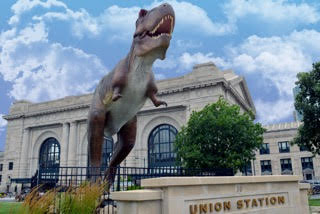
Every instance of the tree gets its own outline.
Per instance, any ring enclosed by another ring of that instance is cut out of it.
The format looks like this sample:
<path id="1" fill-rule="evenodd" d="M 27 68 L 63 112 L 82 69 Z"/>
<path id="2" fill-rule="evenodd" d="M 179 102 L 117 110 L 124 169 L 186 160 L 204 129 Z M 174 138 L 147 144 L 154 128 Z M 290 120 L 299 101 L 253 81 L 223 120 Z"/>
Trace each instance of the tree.
<path id="1" fill-rule="evenodd" d="M 304 147 L 315 154 L 320 154 L 320 62 L 313 64 L 313 69 L 309 72 L 302 72 L 297 74 L 298 80 L 296 84 L 299 89 L 299 91 L 295 98 L 295 107 L 298 112 L 303 115 L 302 124 L 298 130 L 298 136 L 292 141 L 300 147 Z"/>
<path id="2" fill-rule="evenodd" d="M 255 158 L 255 150 L 261 147 L 263 140 L 263 134 L 265 130 L 259 123 L 254 124 L 252 112 L 240 114 L 240 107 L 236 105 L 230 105 L 221 97 L 217 102 L 210 105 L 205 106 L 204 109 L 198 112 L 193 112 L 186 126 L 183 126 L 181 130 L 176 137 L 175 146 L 180 165 L 187 168 L 204 169 L 224 169 L 222 168 L 232 169 L 235 171 L 243 169 L 247 165 L 249 161 Z"/>

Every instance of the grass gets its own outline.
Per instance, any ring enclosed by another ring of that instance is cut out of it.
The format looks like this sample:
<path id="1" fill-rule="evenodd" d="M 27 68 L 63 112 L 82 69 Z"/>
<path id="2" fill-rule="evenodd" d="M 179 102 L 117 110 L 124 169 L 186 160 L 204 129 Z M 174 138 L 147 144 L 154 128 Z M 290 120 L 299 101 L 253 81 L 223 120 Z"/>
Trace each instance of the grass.
<path id="1" fill-rule="evenodd" d="M 11 214 L 18 213 L 19 209 L 21 208 L 22 204 L 21 202 L 0 202 L 0 214 Z"/>
<path id="2" fill-rule="evenodd" d="M 320 206 L 320 199 L 309 199 L 309 206 Z"/>

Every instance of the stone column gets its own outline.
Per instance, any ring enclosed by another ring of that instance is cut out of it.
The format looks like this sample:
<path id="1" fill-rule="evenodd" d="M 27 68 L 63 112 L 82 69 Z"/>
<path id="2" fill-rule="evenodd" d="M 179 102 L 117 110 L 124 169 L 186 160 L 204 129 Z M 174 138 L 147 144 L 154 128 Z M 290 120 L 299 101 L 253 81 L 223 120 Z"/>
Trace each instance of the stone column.
<path id="1" fill-rule="evenodd" d="M 68 150 L 68 166 L 76 166 L 76 162 L 77 148 L 77 141 L 76 143 L 77 135 L 77 123 L 76 121 L 72 121 L 70 125 L 69 143 Z"/>
<path id="2" fill-rule="evenodd" d="M 62 136 L 61 149 L 60 166 L 65 167 L 63 166 L 67 166 L 68 156 L 69 137 L 69 132 L 70 130 L 69 123 L 63 123 L 63 128 L 62 126 L 63 131 L 62 132 Z"/>
<path id="3" fill-rule="evenodd" d="M 27 176 L 28 168 L 27 170 L 28 165 L 28 161 L 29 153 L 28 155 L 29 149 L 28 151 L 29 145 L 29 140 L 30 130 L 31 129 L 27 128 L 23 130 L 23 136 L 22 145 L 20 153 L 20 159 L 19 176 L 21 178 L 26 178 Z"/>

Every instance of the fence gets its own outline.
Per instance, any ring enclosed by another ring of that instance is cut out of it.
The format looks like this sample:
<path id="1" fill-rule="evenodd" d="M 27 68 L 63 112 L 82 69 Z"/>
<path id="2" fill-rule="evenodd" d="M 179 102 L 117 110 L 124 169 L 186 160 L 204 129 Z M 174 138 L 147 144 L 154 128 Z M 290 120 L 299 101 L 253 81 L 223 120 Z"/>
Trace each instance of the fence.
<path id="1" fill-rule="evenodd" d="M 120 191 L 140 189 L 141 180 L 148 178 L 182 176 L 229 176 L 233 175 L 233 171 L 226 169 L 205 170 L 193 169 L 186 169 L 174 167 L 158 168 L 118 167 L 116 172 L 115 181 L 111 187 L 111 191 Z M 90 178 L 94 177 L 97 179 L 103 179 L 105 168 L 75 167 L 61 167 L 57 168 L 39 168 L 37 184 L 42 184 L 44 189 L 57 188 L 62 192 L 66 191 L 70 187 L 77 187 L 86 181 Z M 106 214 L 113 213 L 116 206 L 116 203 L 109 198 L 109 193 L 105 192 L 102 198 L 102 202 L 101 207 L 109 205 L 110 209 L 104 210 Z"/>

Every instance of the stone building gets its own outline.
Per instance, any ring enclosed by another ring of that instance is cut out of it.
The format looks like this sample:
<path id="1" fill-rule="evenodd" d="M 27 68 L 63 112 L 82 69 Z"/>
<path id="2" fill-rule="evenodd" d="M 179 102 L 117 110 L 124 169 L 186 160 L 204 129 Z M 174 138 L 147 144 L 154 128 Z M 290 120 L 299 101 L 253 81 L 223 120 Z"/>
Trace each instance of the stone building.
<path id="1" fill-rule="evenodd" d="M 87 166 L 87 126 L 86 121 L 92 94 L 77 96 L 72 96 L 47 102 L 33 103 L 26 101 L 15 102 L 11 107 L 8 115 L 4 117 L 8 122 L 5 150 L 2 162 L 3 166 L 2 173 L 1 191 L 10 190 L 10 178 L 29 178 L 34 175 L 38 168 L 44 166 Z M 239 105 L 242 112 L 250 110 L 256 113 L 245 79 L 237 75 L 232 70 L 221 71 L 211 62 L 194 66 L 193 71 L 184 76 L 158 81 L 159 97 L 168 103 L 168 107 L 155 108 L 148 100 L 138 115 L 138 128 L 135 148 L 122 164 L 128 166 L 151 166 L 156 167 L 173 165 L 175 157 L 172 144 L 177 132 L 187 121 L 192 111 L 201 109 L 207 104 L 215 102 L 222 96 L 230 103 Z M 104 159 L 107 160 L 112 150 L 113 142 L 116 142 L 116 136 L 112 139 L 106 139 L 104 147 Z"/>
<path id="2" fill-rule="evenodd" d="M 17 101 L 11 107 L 9 113 L 4 118 L 8 121 L 5 150 L 3 154 L 0 153 L 0 173 L 1 177 L 0 191 L 14 191 L 15 186 L 22 187 L 17 184 L 11 184 L 10 180 L 14 178 L 31 178 L 39 168 L 49 166 L 87 166 L 87 126 L 86 121 L 92 94 L 77 96 L 71 96 L 47 102 L 33 103 L 26 101 Z M 184 76 L 158 81 L 159 97 L 168 103 L 168 107 L 155 108 L 148 100 L 138 115 L 138 126 L 136 144 L 132 152 L 122 164 L 126 166 L 147 167 L 160 167 L 171 166 L 175 164 L 175 155 L 172 144 L 176 134 L 187 121 L 192 111 L 200 110 L 206 105 L 217 101 L 221 95 L 230 103 L 239 105 L 242 112 L 251 110 L 255 115 L 255 108 L 244 78 L 229 70 L 221 71 L 211 62 L 194 66 L 193 71 Z M 296 133 L 298 123 L 267 126 L 268 131 L 265 135 L 265 142 L 270 154 L 262 154 L 258 151 L 256 160 L 252 162 L 249 173 L 256 175 L 265 174 L 275 174 L 292 173 L 287 170 L 281 170 L 283 160 L 291 160 L 291 170 L 293 174 L 304 174 L 306 178 L 318 176 L 320 172 L 316 169 L 320 162 L 317 158 L 313 159 L 313 164 L 306 164 L 310 159 L 302 159 L 311 157 L 310 152 L 301 152 L 295 146 L 285 153 L 278 151 L 279 142 L 289 141 Z M 112 152 L 113 145 L 117 140 L 114 135 L 113 139 L 106 139 L 104 144 L 103 157 L 105 165 Z M 286 162 L 286 163 L 290 170 L 290 164 Z"/>
<path id="3" fill-rule="evenodd" d="M 252 161 L 252 170 L 250 174 L 259 175 L 283 175 L 287 174 L 302 175 L 305 180 L 309 180 L 320 179 L 320 160 L 319 156 L 313 157 L 312 153 L 308 152 L 305 148 L 300 147 L 300 148 L 296 145 L 290 145 L 290 143 L 297 134 L 298 127 L 302 123 L 298 122 L 293 122 L 289 123 L 276 124 L 265 126 L 267 130 L 264 136 L 264 143 L 261 149 L 256 152 L 256 160 Z"/>

